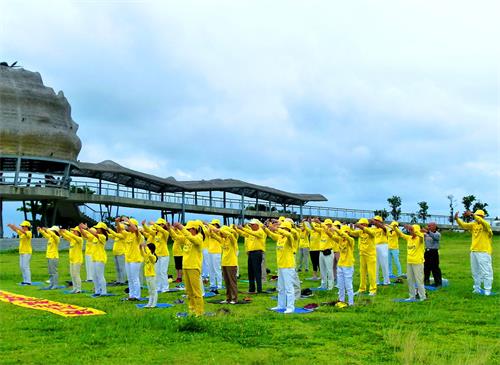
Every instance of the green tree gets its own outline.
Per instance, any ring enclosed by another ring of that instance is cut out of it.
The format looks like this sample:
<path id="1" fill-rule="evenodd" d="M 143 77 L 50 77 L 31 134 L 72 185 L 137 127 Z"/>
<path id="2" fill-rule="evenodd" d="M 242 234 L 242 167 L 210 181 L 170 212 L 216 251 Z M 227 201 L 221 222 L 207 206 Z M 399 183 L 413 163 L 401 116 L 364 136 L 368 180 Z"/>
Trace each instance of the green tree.
<path id="1" fill-rule="evenodd" d="M 421 220 L 424 224 L 429 216 L 428 211 L 429 207 L 427 202 L 423 201 L 422 201 L 418 203 L 418 204 L 420 208 L 418 212 L 418 216 Z"/>
<path id="2" fill-rule="evenodd" d="M 410 224 L 416 224 L 418 223 L 417 216 L 415 213 L 411 213 L 410 216 Z"/>
<path id="3" fill-rule="evenodd" d="M 384 221 L 386 220 L 389 215 L 389 212 L 385 209 L 381 209 L 383 210 L 376 210 L 375 209 L 374 214 L 377 215 L 381 216 Z"/>
<path id="4" fill-rule="evenodd" d="M 487 216 L 489 215 L 487 210 L 486 208 L 488 205 L 488 203 L 482 203 L 482 202 L 478 200 L 473 206 L 472 211 L 475 211 L 479 209 L 483 210 L 485 212 L 485 216 Z"/>
<path id="5" fill-rule="evenodd" d="M 472 205 L 476 198 L 474 195 L 469 195 L 463 197 L 462 201 L 465 211 L 471 211 L 472 209 Z M 462 219 L 467 222 L 473 221 L 471 220 L 474 219 L 470 216 L 466 216 L 462 215 Z"/>
<path id="6" fill-rule="evenodd" d="M 450 213 L 450 215 L 448 219 L 452 226 L 454 225 L 454 202 L 455 204 L 454 196 L 451 194 L 447 196 L 447 197 L 449 201 Z"/>
<path id="7" fill-rule="evenodd" d="M 391 209 L 391 213 L 393 220 L 398 221 L 400 217 L 401 213 L 401 208 L 400 210 L 401 202 L 401 198 L 398 196 L 391 196 L 393 197 L 387 199 Z"/>

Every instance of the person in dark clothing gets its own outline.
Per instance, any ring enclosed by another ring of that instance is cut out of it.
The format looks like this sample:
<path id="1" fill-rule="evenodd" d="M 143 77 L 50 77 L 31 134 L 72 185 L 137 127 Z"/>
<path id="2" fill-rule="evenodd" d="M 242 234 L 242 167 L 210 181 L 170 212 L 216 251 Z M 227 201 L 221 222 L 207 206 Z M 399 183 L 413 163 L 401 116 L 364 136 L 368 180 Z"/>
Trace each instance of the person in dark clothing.
<path id="1" fill-rule="evenodd" d="M 439 251 L 441 234 L 437 230 L 437 224 L 434 222 L 430 222 L 427 227 L 427 229 L 423 229 L 425 236 L 425 247 L 426 245 L 424 256 L 424 285 L 430 285 L 430 274 L 432 273 L 434 280 L 434 286 L 438 287 L 442 287 L 442 280 L 441 271 L 439 265 Z"/>

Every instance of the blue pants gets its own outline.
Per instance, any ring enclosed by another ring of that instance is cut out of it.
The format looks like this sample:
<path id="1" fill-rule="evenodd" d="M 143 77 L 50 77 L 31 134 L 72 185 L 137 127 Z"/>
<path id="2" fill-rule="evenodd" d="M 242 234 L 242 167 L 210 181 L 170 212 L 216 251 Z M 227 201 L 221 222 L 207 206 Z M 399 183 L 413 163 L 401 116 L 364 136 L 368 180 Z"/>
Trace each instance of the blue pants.
<path id="1" fill-rule="evenodd" d="M 401 276 L 402 274 L 401 265 L 399 259 L 399 249 L 389 249 L 389 274 L 393 274 L 392 265 L 393 258 L 396 265 L 397 271 L 397 276 Z"/>

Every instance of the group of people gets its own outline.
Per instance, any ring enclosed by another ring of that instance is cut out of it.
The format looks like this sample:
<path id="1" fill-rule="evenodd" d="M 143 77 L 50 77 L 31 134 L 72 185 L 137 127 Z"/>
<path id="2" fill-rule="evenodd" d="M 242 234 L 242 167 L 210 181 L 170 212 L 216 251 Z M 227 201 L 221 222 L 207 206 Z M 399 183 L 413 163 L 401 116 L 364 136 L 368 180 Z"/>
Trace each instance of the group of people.
<path id="1" fill-rule="evenodd" d="M 278 303 L 274 309 L 293 314 L 296 299 L 300 298 L 301 288 L 298 274 L 303 268 L 308 272 L 310 256 L 313 272 L 312 280 L 321 280 L 320 288 L 326 290 L 338 289 L 339 308 L 354 305 L 354 295 L 367 292 L 372 296 L 377 294 L 377 285 L 389 285 L 394 261 L 397 276 L 403 276 L 399 259 L 399 238 L 407 242 L 407 277 L 410 300 L 426 300 L 425 285 L 429 285 L 431 272 L 436 286 L 441 286 L 442 281 L 438 255 L 440 236 L 435 223 L 429 223 L 425 229 L 416 224 L 403 226 L 404 232 L 395 221 L 387 225 L 379 215 L 371 219 L 361 218 L 356 224 L 343 224 L 339 221 L 310 219 L 296 223 L 289 218 L 282 217 L 265 221 L 252 219 L 247 224 L 224 226 L 215 218 L 210 224 L 199 220 L 171 224 L 162 218 L 149 223 L 126 217 L 117 217 L 113 229 L 101 221 L 89 229 L 84 223 L 70 229 L 62 229 L 56 226 L 49 228 L 38 228 L 38 232 L 48 240 L 46 253 L 50 281 L 49 289 L 58 288 L 58 273 L 59 245 L 61 237 L 69 242 L 69 259 L 73 293 L 81 293 L 81 267 L 85 259 L 87 280 L 94 282 L 94 296 L 107 295 L 107 285 L 104 273 L 107 261 L 106 242 L 112 240 L 116 279 L 114 285 L 128 285 L 128 300 L 135 301 L 141 299 L 141 280 L 146 279 L 149 295 L 148 308 L 157 306 L 158 293 L 170 291 L 168 272 L 170 254 L 167 242 L 171 239 L 176 272 L 176 282 L 183 282 L 188 299 L 188 311 L 196 316 L 204 313 L 204 279 L 208 278 L 212 290 L 226 289 L 226 298 L 222 303 L 236 304 L 238 300 L 238 238 L 243 236 L 248 266 L 249 293 L 261 293 L 265 267 L 266 242 L 268 238 L 275 242 L 278 274 Z M 492 242 L 492 231 L 481 210 L 464 214 L 473 218 L 473 222 L 465 223 L 456 214 L 455 218 L 459 226 L 472 232 L 471 267 L 475 293 L 483 290 L 485 295 L 490 295 L 493 277 L 491 260 Z M 24 221 L 19 226 L 7 225 L 20 236 L 19 251 L 23 285 L 31 285 L 30 261 L 32 252 L 31 243 L 32 235 L 30 222 Z M 353 288 L 355 238 L 358 242 L 360 282 L 359 289 L 355 294 Z M 380 271 L 383 279 L 377 282 Z"/>

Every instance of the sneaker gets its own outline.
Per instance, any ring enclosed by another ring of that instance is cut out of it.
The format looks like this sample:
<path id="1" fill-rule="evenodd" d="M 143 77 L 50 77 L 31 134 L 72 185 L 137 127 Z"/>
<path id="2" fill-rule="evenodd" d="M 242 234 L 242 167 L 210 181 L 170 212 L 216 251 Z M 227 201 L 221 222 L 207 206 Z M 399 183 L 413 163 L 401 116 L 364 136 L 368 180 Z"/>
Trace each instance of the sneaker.
<path id="1" fill-rule="evenodd" d="M 410 297 L 406 299 L 405 298 L 404 302 L 412 302 L 417 300 L 413 297 Z"/>
<path id="2" fill-rule="evenodd" d="M 298 272 L 302 272 L 302 269 L 299 268 L 297 271 Z"/>
<path id="3" fill-rule="evenodd" d="M 233 305 L 237 303 L 236 301 L 231 301 L 228 303 Z"/>
<path id="4" fill-rule="evenodd" d="M 279 307 L 279 306 L 277 306 L 270 309 L 273 311 L 278 311 L 276 310 L 284 309 Z"/>
<path id="5" fill-rule="evenodd" d="M 340 308 L 344 308 L 348 306 L 346 303 L 340 301 L 336 303 L 335 307 Z"/>
<path id="6" fill-rule="evenodd" d="M 474 294 L 481 294 L 481 291 L 479 289 L 475 289 L 471 292 Z"/>
<path id="7" fill-rule="evenodd" d="M 491 290 L 484 290 L 484 295 L 487 296 L 491 296 Z"/>
<path id="8" fill-rule="evenodd" d="M 294 313 L 294 310 L 290 309 L 286 309 L 284 312 L 284 314 L 289 314 Z"/>
<path id="9" fill-rule="evenodd" d="M 222 300 L 222 301 L 218 303 L 222 304 L 228 304 L 228 301 L 226 300 Z"/>
<path id="10" fill-rule="evenodd" d="M 376 293 L 371 292 L 367 295 L 372 296 L 376 296 Z"/>
<path id="11" fill-rule="evenodd" d="M 359 291 L 359 290 L 355 292 L 354 295 L 356 296 L 364 294 L 364 292 L 363 291 Z"/>

